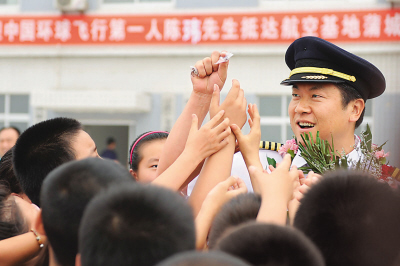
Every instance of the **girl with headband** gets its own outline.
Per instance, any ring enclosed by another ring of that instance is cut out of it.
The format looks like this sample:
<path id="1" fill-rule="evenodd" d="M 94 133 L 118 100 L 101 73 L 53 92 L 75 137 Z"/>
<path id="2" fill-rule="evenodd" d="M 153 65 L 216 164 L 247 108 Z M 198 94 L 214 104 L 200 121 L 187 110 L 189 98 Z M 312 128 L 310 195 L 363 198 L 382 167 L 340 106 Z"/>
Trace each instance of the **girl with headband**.
<path id="1" fill-rule="evenodd" d="M 168 132 L 162 131 L 149 131 L 151 132 L 146 132 L 138 136 L 131 146 L 129 152 L 129 157 L 130 173 L 137 181 L 147 183 L 152 182 L 156 177 L 156 172 L 160 155 L 166 140 L 168 136 Z"/>

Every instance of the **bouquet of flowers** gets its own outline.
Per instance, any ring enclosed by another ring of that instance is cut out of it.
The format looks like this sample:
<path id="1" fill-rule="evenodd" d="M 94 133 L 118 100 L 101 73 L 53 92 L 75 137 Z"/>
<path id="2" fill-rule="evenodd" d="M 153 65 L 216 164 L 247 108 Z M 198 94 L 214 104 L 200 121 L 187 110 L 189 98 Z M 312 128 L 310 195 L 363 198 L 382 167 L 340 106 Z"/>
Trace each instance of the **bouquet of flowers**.
<path id="1" fill-rule="evenodd" d="M 282 155 L 289 153 L 293 159 L 298 150 L 302 151 L 300 156 L 307 162 L 307 165 L 303 167 L 299 167 L 299 169 L 306 173 L 313 170 L 315 173 L 322 174 L 327 171 L 341 168 L 346 169 L 350 168 L 360 171 L 367 172 L 374 176 L 377 179 L 383 182 L 387 182 L 390 186 L 395 186 L 394 177 L 396 177 L 400 180 L 400 174 L 398 169 L 387 164 L 387 158 L 390 154 L 384 152 L 383 147 L 386 143 L 386 142 L 379 146 L 372 143 L 372 134 L 370 128 L 367 123 L 367 130 L 361 133 L 360 146 L 358 147 L 354 147 L 361 155 L 358 161 L 354 161 L 346 156 L 344 150 L 341 152 L 335 151 L 333 143 L 333 137 L 331 143 L 326 140 L 322 140 L 319 136 L 319 131 L 314 139 L 311 132 L 301 135 L 303 142 L 298 143 L 296 139 L 289 140 L 282 146 L 278 152 Z M 274 165 L 273 159 L 268 158 L 268 163 Z"/>

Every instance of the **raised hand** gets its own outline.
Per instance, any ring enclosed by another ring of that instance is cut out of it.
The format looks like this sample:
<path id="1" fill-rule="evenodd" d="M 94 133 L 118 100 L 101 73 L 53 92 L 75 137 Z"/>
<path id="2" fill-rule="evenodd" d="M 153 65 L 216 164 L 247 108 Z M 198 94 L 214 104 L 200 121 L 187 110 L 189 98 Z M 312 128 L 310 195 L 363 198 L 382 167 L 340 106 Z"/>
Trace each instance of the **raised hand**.
<path id="1" fill-rule="evenodd" d="M 196 62 L 195 66 L 198 71 L 199 75 L 192 75 L 191 79 L 193 86 L 193 91 L 196 93 L 210 95 L 213 93 L 215 83 L 221 89 L 222 89 L 227 77 L 227 73 L 228 67 L 229 62 L 219 64 L 215 64 L 218 60 L 220 56 L 225 56 L 226 52 L 222 52 L 214 51 L 211 56 L 212 57 L 207 57 L 200 61 Z"/>
<path id="2" fill-rule="evenodd" d="M 235 78 L 232 82 L 232 86 L 227 96 L 220 106 L 220 91 L 217 85 L 214 86 L 214 90 L 211 101 L 210 106 L 210 110 L 209 110 L 211 118 L 215 116 L 220 110 L 225 110 L 225 115 L 223 116 L 229 118 L 231 124 L 235 124 L 239 127 L 242 128 L 245 123 L 247 118 L 246 109 L 247 102 L 244 96 L 244 91 L 240 88 L 240 84 Z"/>
<path id="3" fill-rule="evenodd" d="M 194 154 L 204 159 L 223 148 L 229 143 L 227 137 L 231 134 L 231 130 L 229 126 L 229 118 L 226 118 L 221 121 L 224 114 L 224 110 L 220 110 L 212 119 L 199 129 L 198 128 L 198 119 L 196 115 L 192 115 L 192 124 L 186 144 L 185 149 L 189 155 Z"/>

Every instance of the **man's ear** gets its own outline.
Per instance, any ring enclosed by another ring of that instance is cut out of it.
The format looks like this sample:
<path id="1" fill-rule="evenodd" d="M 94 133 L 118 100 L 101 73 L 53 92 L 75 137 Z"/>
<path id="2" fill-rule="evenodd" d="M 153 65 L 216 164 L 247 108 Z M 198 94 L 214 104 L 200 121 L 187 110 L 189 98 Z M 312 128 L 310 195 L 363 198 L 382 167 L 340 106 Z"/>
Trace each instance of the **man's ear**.
<path id="1" fill-rule="evenodd" d="M 356 122 L 360 117 L 365 107 L 365 103 L 363 99 L 359 98 L 358 98 L 349 103 L 351 110 L 350 116 L 349 118 L 349 122 Z"/>
<path id="2" fill-rule="evenodd" d="M 76 256 L 75 262 L 75 266 L 81 266 L 81 256 L 79 252 Z"/>
<path id="3" fill-rule="evenodd" d="M 136 172 L 131 169 L 129 169 L 129 171 L 133 178 L 137 181 L 138 181 L 138 177 L 137 172 Z"/>
<path id="4" fill-rule="evenodd" d="M 35 221 L 33 225 L 33 228 L 41 235 L 46 235 L 46 233 L 44 229 L 42 218 L 42 210 L 40 210 L 39 214 L 37 216 Z"/>

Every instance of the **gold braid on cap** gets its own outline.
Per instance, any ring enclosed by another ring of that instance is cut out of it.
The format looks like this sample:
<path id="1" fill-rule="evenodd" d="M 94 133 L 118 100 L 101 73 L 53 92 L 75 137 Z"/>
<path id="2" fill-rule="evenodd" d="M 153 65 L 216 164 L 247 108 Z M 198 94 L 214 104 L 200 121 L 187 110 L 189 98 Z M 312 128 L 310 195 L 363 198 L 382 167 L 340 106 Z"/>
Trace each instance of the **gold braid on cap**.
<path id="1" fill-rule="evenodd" d="M 301 67 L 293 69 L 290 73 L 289 78 L 293 75 L 295 74 L 302 73 L 311 73 L 329 75 L 334 76 L 343 79 L 354 82 L 356 81 L 356 78 L 353 76 L 349 75 L 336 71 L 327 68 L 309 67 Z"/>

